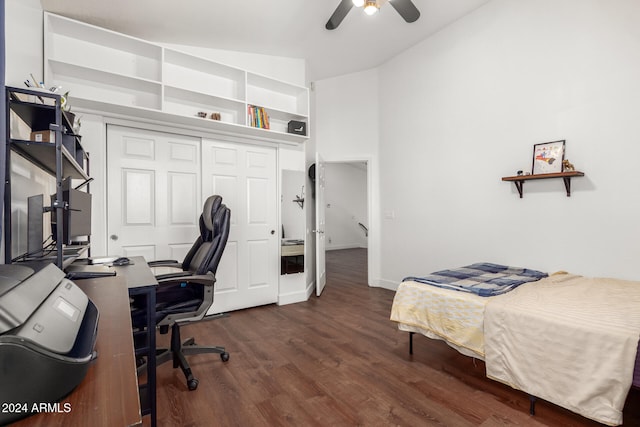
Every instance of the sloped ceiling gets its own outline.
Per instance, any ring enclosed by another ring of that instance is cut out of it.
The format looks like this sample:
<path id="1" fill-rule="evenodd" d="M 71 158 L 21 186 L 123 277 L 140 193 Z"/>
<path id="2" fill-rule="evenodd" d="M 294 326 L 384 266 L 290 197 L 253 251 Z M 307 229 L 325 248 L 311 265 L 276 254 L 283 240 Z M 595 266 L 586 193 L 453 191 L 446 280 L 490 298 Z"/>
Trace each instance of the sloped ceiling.
<path id="1" fill-rule="evenodd" d="M 188 45 L 305 59 L 307 63 L 308 79 L 314 81 L 376 67 L 490 0 L 413 0 L 422 15 L 415 23 L 407 24 L 389 4 L 384 4 L 375 16 L 366 16 L 361 9 L 353 8 L 336 31 L 328 31 L 323 27 L 341 0 L 180 0 L 40 0 L 44 10 L 155 42 Z"/>

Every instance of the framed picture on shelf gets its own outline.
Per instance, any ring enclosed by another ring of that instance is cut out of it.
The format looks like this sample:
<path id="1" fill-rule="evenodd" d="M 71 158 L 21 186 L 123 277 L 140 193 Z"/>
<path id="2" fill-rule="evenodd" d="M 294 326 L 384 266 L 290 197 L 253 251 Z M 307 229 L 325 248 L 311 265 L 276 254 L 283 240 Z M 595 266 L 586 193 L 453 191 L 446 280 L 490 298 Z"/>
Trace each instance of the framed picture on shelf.
<path id="1" fill-rule="evenodd" d="M 563 165 L 565 146 L 565 140 L 558 141 L 544 143 L 535 144 L 533 148 L 533 157 L 532 174 L 534 175 L 538 174 L 559 173 L 563 171 Z"/>

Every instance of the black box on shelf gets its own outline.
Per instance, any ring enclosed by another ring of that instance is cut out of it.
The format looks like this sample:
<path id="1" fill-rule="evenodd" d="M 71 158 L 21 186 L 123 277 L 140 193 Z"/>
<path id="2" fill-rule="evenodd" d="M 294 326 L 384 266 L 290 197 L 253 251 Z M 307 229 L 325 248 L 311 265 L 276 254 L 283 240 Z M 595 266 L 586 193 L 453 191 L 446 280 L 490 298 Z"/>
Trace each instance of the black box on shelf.
<path id="1" fill-rule="evenodd" d="M 76 152 L 76 139 L 75 135 L 71 134 L 62 134 L 62 143 L 72 157 L 75 158 Z"/>
<path id="2" fill-rule="evenodd" d="M 73 130 L 74 125 L 75 121 L 75 113 L 73 113 L 69 111 L 62 110 L 63 121 L 63 125 L 68 126 L 68 131 L 72 132 Z"/>
<path id="3" fill-rule="evenodd" d="M 83 170 L 84 170 L 85 166 L 84 150 L 80 144 L 77 144 L 76 147 L 75 157 L 76 161 Z"/>
<path id="4" fill-rule="evenodd" d="M 288 133 L 291 133 L 301 135 L 305 135 L 306 137 L 306 123 L 304 122 L 292 120 L 288 122 Z"/>

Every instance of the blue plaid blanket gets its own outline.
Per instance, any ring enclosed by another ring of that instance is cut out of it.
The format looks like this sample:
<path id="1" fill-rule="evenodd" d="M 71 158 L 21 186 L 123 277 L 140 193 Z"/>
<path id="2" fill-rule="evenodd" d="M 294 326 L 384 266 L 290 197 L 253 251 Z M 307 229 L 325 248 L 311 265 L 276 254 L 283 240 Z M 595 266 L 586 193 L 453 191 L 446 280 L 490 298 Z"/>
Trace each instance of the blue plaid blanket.
<path id="1" fill-rule="evenodd" d="M 413 281 L 453 290 L 474 293 L 483 297 L 493 296 L 505 293 L 524 283 L 536 281 L 548 276 L 547 273 L 534 270 L 488 263 L 477 263 L 455 269 L 438 271 L 424 277 L 405 277 L 403 281 Z"/>

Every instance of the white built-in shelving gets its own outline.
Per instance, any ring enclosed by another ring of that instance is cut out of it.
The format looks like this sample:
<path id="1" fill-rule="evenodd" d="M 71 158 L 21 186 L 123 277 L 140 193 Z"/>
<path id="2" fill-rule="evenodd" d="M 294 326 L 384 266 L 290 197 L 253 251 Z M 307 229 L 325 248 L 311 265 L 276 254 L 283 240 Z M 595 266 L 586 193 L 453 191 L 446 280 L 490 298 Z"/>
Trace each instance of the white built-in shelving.
<path id="1" fill-rule="evenodd" d="M 308 136 L 287 133 L 287 123 L 292 120 L 306 122 L 309 132 L 309 93 L 308 88 L 268 77 L 116 32 L 50 13 L 45 13 L 45 82 L 47 86 L 60 85 L 69 95 L 72 108 L 121 116 L 125 116 L 257 139 L 294 143 L 304 142 Z M 269 115 L 271 126 L 269 130 L 250 127 L 248 120 L 248 106 L 263 106 Z M 211 113 L 219 113 L 220 120 L 211 120 Z M 199 112 L 208 113 L 206 118 L 197 117 Z"/>

